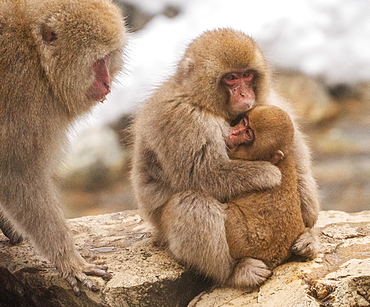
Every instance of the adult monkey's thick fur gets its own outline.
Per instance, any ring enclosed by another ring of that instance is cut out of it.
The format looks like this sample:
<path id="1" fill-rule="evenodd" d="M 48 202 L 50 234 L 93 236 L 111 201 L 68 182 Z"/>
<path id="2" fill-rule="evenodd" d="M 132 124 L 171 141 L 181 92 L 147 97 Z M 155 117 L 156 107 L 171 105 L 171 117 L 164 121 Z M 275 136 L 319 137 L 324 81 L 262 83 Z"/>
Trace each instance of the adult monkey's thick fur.
<path id="1" fill-rule="evenodd" d="M 281 175 L 278 169 L 269 162 L 259 161 L 238 161 L 229 159 L 225 143 L 231 123 L 247 110 L 235 103 L 235 91 L 244 97 L 244 93 L 234 86 L 239 84 L 246 88 L 249 98 L 246 104 L 247 109 L 254 105 L 269 104 L 277 105 L 286 110 L 294 121 L 293 113 L 286 104 L 277 97 L 271 87 L 270 81 L 271 75 L 261 50 L 251 38 L 240 32 L 229 29 L 221 29 L 204 33 L 189 45 L 174 75 L 158 89 L 137 114 L 133 128 L 134 136 L 134 150 L 132 178 L 135 193 L 141 210 L 159 231 L 159 235 L 168 243 L 168 248 L 177 259 L 211 277 L 220 283 L 226 283 L 234 272 L 235 260 L 231 257 L 226 239 L 224 223 L 225 217 L 225 202 L 245 192 L 270 188 L 280 183 Z M 295 127 L 294 153 L 299 177 L 299 191 L 302 204 L 302 216 L 307 227 L 312 227 L 316 221 L 319 207 L 317 197 L 316 184 L 312 176 L 309 151 L 300 131 Z M 257 273 L 265 274 L 265 267 L 256 267 Z"/>
<path id="2" fill-rule="evenodd" d="M 22 237 L 28 238 L 37 250 L 49 258 L 71 285 L 76 293 L 81 293 L 76 280 L 82 281 L 89 289 L 97 290 L 96 286 L 86 277 L 85 273 L 110 278 L 106 267 L 92 265 L 87 263 L 76 250 L 70 233 L 58 205 L 59 201 L 53 187 L 52 172 L 56 164 L 68 126 L 76 117 L 89 110 L 99 101 L 103 100 L 110 90 L 111 80 L 120 70 L 122 62 L 122 52 L 125 41 L 125 27 L 121 11 L 108 0 L 2 0 L 0 4 L 0 74 L 2 81 L 0 87 L 0 227 L 13 243 L 20 241 Z"/>

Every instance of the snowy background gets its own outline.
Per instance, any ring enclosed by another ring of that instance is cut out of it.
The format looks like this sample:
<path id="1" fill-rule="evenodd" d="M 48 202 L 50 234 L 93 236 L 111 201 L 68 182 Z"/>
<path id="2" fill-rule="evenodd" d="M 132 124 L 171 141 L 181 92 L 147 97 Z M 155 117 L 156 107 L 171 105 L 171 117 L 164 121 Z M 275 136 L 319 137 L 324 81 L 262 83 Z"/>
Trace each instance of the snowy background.
<path id="1" fill-rule="evenodd" d="M 344 83 L 352 84 L 370 80 L 370 0 L 261 0 L 257 1 L 247 0 L 126 0 L 152 15 L 156 15 L 143 29 L 130 35 L 126 61 L 125 73 L 119 79 L 112 93 L 104 104 L 97 107 L 87 122 L 95 126 L 112 122 L 124 114 L 134 113 L 137 108 L 150 93 L 151 89 L 169 75 L 189 42 L 206 30 L 222 27 L 231 27 L 249 34 L 258 41 L 273 66 L 288 69 L 298 70 L 308 74 L 321 77 L 329 85 Z M 180 14 L 173 18 L 169 18 L 159 13 L 170 5 L 179 8 Z"/>
<path id="2" fill-rule="evenodd" d="M 306 122 L 305 131 L 308 135 L 314 158 L 313 171 L 318 181 L 323 210 L 333 209 L 354 212 L 369 209 L 370 199 L 370 115 L 370 0 L 137 0 L 113 0 L 123 5 L 132 29 L 125 57 L 125 69 L 104 104 L 99 104 L 90 115 L 86 116 L 75 125 L 70 134 L 71 146 L 69 155 L 61 167 L 59 175 L 63 179 L 63 202 L 68 207 L 67 216 L 72 217 L 113 212 L 137 207 L 129 180 L 130 150 L 126 143 L 128 116 L 135 113 L 156 86 L 170 76 L 188 44 L 205 31 L 222 27 L 231 27 L 251 35 L 261 46 L 275 71 L 287 74 L 289 70 L 300 72 L 285 78 L 276 74 L 275 82 L 278 90 L 302 110 L 302 123 Z"/>

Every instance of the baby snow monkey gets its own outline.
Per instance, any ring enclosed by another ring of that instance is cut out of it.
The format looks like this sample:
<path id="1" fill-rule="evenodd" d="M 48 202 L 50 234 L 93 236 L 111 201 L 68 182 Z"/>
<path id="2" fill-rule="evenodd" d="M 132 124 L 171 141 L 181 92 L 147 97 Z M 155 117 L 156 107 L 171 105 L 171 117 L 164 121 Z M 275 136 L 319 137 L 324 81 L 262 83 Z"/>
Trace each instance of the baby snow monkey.
<path id="1" fill-rule="evenodd" d="M 242 118 L 236 126 L 232 127 L 226 141 L 229 151 L 229 158 L 254 161 L 258 160 L 269 161 L 274 164 L 280 169 L 282 176 L 282 184 L 269 190 L 250 192 L 227 203 L 227 217 L 225 223 L 226 235 L 232 257 L 238 261 L 234 273 L 229 279 L 228 284 L 235 287 L 251 287 L 259 285 L 266 280 L 266 270 L 272 269 L 287 260 L 292 253 L 297 239 L 307 231 L 302 216 L 300 198 L 298 190 L 298 181 L 296 167 L 293 156 L 290 152 L 293 143 L 294 131 L 293 124 L 286 112 L 276 106 L 257 106 L 249 112 L 247 117 Z M 306 255 L 310 255 L 309 251 Z"/>

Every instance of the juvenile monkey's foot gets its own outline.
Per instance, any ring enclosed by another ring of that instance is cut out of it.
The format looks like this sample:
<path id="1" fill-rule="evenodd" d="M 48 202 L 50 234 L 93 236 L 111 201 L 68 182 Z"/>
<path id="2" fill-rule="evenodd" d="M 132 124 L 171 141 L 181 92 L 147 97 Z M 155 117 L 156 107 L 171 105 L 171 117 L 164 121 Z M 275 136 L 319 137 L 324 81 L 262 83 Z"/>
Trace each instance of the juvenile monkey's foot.
<path id="1" fill-rule="evenodd" d="M 107 271 L 109 267 L 99 265 L 89 264 L 85 264 L 82 271 L 75 272 L 67 274 L 65 278 L 66 280 L 72 288 L 75 294 L 78 296 L 82 293 L 79 286 L 79 282 L 81 282 L 83 286 L 87 287 L 90 290 L 94 292 L 98 292 L 99 288 L 86 276 L 97 276 L 102 278 L 107 281 L 113 277 L 112 273 Z"/>
<path id="2" fill-rule="evenodd" d="M 255 287 L 260 285 L 267 280 L 266 279 L 272 275 L 272 271 L 267 267 L 263 261 L 257 259 L 251 258 L 244 258 L 237 264 L 228 282 L 228 285 L 239 288 L 244 288 Z"/>
<path id="3" fill-rule="evenodd" d="M 295 242 L 292 247 L 292 252 L 297 255 L 305 258 L 312 259 L 316 257 L 319 251 L 320 246 L 318 236 L 315 230 L 311 229 L 308 230 L 301 235 L 300 235 Z"/>

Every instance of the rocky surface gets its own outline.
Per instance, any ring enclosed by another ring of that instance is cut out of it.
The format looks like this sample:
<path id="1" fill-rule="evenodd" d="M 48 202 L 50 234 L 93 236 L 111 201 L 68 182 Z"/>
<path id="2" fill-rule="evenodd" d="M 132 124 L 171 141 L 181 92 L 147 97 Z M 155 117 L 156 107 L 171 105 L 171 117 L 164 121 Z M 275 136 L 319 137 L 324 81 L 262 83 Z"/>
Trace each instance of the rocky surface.
<path id="1" fill-rule="evenodd" d="M 18 246 L 10 246 L 4 235 L 0 235 L 0 300 L 0 307 L 66 306 L 70 307 L 79 306 L 110 306 L 114 307 L 123 306 L 186 306 L 191 299 L 207 286 L 199 283 L 195 277 L 184 271 L 182 267 L 172 260 L 168 254 L 154 245 L 151 237 L 150 228 L 145 225 L 136 211 L 127 211 L 118 213 L 96 216 L 89 216 L 82 218 L 70 220 L 70 227 L 74 235 L 76 244 L 82 255 L 90 262 L 109 266 L 110 271 L 114 272 L 113 278 L 108 282 L 96 277 L 91 277 L 101 288 L 101 293 L 94 293 L 89 291 L 83 292 L 79 298 L 75 296 L 65 281 L 61 279 L 57 271 L 43 258 L 35 254 L 33 250 L 28 244 L 24 243 Z"/>
<path id="2" fill-rule="evenodd" d="M 321 250 L 319 257 L 309 262 L 290 262 L 275 269 L 273 276 L 260 289 L 251 292 L 232 289 L 219 288 L 207 293 L 203 293 L 193 300 L 190 306 L 203 307 L 221 307 L 232 306 L 239 307 L 243 306 L 258 307 L 317 307 L 321 306 L 342 307 L 370 306 L 370 211 L 352 214 L 336 211 L 322 211 L 317 226 L 320 232 Z"/>
<path id="3" fill-rule="evenodd" d="M 224 288 L 213 288 L 203 279 L 194 275 L 175 262 L 168 253 L 162 250 L 153 243 L 151 228 L 143 222 L 136 211 L 126 211 L 117 213 L 73 219 L 69 221 L 78 249 L 89 262 L 108 265 L 114 274 L 112 280 L 106 282 L 99 278 L 92 277 L 102 290 L 98 293 L 84 291 L 80 297 L 76 297 L 65 281 L 61 279 L 55 269 L 43 258 L 35 254 L 32 248 L 26 243 L 16 246 L 10 246 L 4 235 L 0 235 L 0 307 L 47 306 L 108 306 L 117 307 L 121 306 L 160 307 L 190 306 L 194 307 L 243 306 L 287 307 L 296 306 L 331 306 L 340 307 L 370 306 L 370 211 L 351 214 L 337 211 L 322 211 L 317 225 L 322 245 L 319 257 L 309 262 L 290 262 L 275 269 L 272 277 L 258 289 L 246 291 Z"/>

